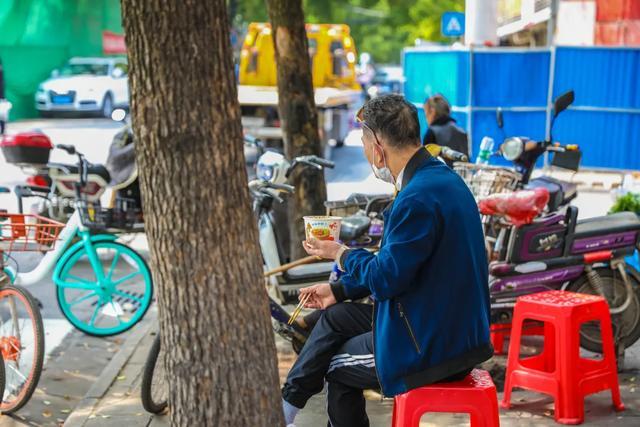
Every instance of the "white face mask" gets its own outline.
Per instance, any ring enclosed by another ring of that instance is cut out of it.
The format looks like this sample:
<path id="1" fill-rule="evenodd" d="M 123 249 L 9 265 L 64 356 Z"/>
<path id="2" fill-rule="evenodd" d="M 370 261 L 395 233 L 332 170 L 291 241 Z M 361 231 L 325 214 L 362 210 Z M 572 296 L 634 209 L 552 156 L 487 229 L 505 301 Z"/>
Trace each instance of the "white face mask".
<path id="1" fill-rule="evenodd" d="M 395 185 L 395 180 L 390 170 L 386 164 L 386 159 L 383 151 L 383 159 L 385 166 L 381 168 L 376 167 L 374 164 L 371 164 L 371 167 L 375 176 L 379 179 L 390 184 Z M 375 160 L 375 148 L 373 148 L 374 152 L 374 162 Z"/>

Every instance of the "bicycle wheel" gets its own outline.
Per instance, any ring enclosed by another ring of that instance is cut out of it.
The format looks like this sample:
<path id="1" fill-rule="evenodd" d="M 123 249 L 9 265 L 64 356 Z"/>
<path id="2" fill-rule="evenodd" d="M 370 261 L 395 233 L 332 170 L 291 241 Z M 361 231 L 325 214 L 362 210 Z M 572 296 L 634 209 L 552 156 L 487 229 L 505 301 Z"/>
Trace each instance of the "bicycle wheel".
<path id="1" fill-rule="evenodd" d="M 44 334 L 42 318 L 37 304 L 27 290 L 19 286 L 9 285 L 0 288 L 0 351 L 4 360 L 5 386 L 0 411 L 4 413 L 13 413 L 26 404 L 35 390 L 42 371 L 44 355 Z"/>
<path id="2" fill-rule="evenodd" d="M 89 261 L 85 247 L 80 247 L 71 255 L 60 269 L 60 275 L 56 279 L 58 304 L 65 317 L 78 329 L 90 335 L 99 336 L 107 336 L 121 333 L 129 329 L 141 320 L 151 304 L 153 293 L 151 273 L 143 257 L 131 248 L 118 242 L 108 241 L 101 241 L 92 243 L 102 267 L 104 279 L 100 283 Z"/>
<path id="3" fill-rule="evenodd" d="M 141 396 L 142 404 L 145 410 L 151 413 L 156 414 L 162 413 L 168 407 L 168 388 L 167 379 L 164 366 L 164 352 L 161 351 L 161 345 L 160 334 L 157 334 L 154 341 L 145 363 L 141 385 Z"/>

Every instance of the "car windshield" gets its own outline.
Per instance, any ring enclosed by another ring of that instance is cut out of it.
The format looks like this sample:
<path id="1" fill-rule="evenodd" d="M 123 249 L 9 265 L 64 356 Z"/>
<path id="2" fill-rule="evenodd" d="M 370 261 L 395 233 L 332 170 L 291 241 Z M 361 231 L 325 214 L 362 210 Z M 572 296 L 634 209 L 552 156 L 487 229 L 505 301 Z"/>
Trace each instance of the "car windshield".
<path id="1" fill-rule="evenodd" d="M 106 76 L 108 73 L 108 64 L 86 63 L 71 63 L 66 65 L 61 69 L 60 74 L 62 76 L 83 75 L 87 75 Z"/>

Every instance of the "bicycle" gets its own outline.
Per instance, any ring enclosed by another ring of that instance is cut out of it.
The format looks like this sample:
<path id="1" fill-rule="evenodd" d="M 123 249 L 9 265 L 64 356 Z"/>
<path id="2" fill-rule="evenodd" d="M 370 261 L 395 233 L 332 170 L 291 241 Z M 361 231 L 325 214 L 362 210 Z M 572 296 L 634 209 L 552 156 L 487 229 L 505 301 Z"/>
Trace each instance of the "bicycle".
<path id="1" fill-rule="evenodd" d="M 53 280 L 57 288 L 57 301 L 62 312 L 72 325 L 83 332 L 95 336 L 108 336 L 121 333 L 133 327 L 146 313 L 152 301 L 153 289 L 151 273 L 145 259 L 133 249 L 117 241 L 117 236 L 109 233 L 114 225 L 117 229 L 133 227 L 137 217 L 136 213 L 121 209 L 105 209 L 83 197 L 83 189 L 86 185 L 89 166 L 83 154 L 77 152 L 73 146 L 57 145 L 56 147 L 78 157 L 75 187 L 75 209 L 66 225 L 60 224 L 59 236 L 34 270 L 29 272 L 20 272 L 18 266 L 13 269 L 8 266 L 4 267 L 14 285 L 30 285 L 42 280 L 53 269 Z M 21 188 L 18 196 L 29 197 L 28 188 Z M 51 167 L 65 168 L 58 164 Z"/>
<path id="2" fill-rule="evenodd" d="M 44 332 L 42 319 L 38 304 L 27 290 L 20 286 L 11 284 L 15 277 L 10 269 L 4 268 L 4 260 L 9 258 L 8 253 L 28 251 L 46 251 L 50 250 L 63 226 L 55 221 L 35 215 L 11 214 L 0 211 L 0 353 L 3 360 L 2 371 L 3 393 L 0 408 L 1 413 L 14 413 L 26 404 L 35 390 L 42 372 L 44 355 Z M 8 192 L 7 188 L 0 188 L 0 192 Z"/>

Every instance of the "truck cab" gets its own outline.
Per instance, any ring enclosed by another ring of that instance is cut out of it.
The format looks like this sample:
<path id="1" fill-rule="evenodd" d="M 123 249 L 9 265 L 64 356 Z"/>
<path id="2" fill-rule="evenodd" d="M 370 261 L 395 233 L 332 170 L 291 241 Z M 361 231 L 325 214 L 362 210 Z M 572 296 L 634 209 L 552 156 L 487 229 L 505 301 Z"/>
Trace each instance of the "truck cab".
<path id="1" fill-rule="evenodd" d="M 348 133 L 353 107 L 361 101 L 361 89 L 356 79 L 356 53 L 355 44 L 347 25 L 339 24 L 305 24 L 309 45 L 315 100 L 319 115 L 319 128 L 321 139 L 325 145 L 329 143 L 341 144 Z M 253 23 L 249 25 L 240 56 L 238 95 L 242 111 L 243 126 L 247 132 L 266 141 L 268 145 L 278 147 L 282 146 L 282 133 L 277 109 L 278 103 L 276 61 L 271 27 L 268 23 Z"/>

